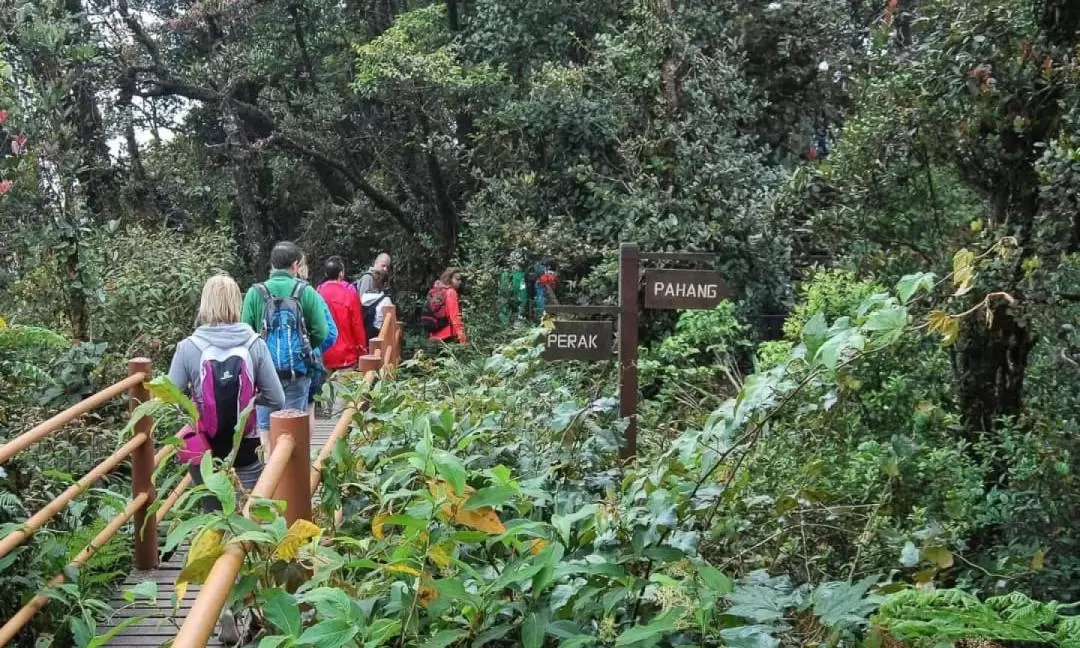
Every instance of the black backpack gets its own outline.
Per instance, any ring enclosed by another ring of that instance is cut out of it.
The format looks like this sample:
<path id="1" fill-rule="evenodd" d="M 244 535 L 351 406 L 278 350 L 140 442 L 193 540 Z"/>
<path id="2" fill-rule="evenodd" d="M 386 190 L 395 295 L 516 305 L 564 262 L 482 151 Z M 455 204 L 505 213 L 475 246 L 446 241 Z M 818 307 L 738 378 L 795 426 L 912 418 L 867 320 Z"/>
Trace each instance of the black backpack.
<path id="1" fill-rule="evenodd" d="M 388 295 L 384 294 L 369 305 L 362 305 L 363 319 L 366 333 L 369 340 L 378 336 L 379 332 L 375 326 L 378 308 L 382 301 L 388 299 Z"/>

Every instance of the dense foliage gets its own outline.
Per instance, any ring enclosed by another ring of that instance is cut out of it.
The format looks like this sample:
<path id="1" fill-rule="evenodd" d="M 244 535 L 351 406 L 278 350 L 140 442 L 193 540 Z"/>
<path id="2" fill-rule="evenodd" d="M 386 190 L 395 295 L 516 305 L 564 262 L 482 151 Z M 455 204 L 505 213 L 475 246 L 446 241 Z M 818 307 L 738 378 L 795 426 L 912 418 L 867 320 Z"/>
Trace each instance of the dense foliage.
<path id="1" fill-rule="evenodd" d="M 170 545 L 202 528 L 192 580 L 225 542 L 251 541 L 256 549 L 233 600 L 256 609 L 268 645 L 818 645 L 931 645 L 977 639 L 1070 647 L 1078 634 L 1070 602 L 1080 598 L 1080 397 L 1080 220 L 1076 219 L 1080 124 L 1080 5 L 1069 0 L 629 0 L 113 0 L 12 0 L 0 6 L 0 438 L 6 439 L 122 376 L 128 357 L 146 353 L 161 367 L 190 328 L 203 279 L 223 268 L 247 283 L 264 274 L 273 240 L 299 240 L 316 270 L 329 254 L 343 254 L 354 272 L 381 249 L 394 253 L 396 301 L 405 316 L 442 266 L 466 266 L 469 350 L 428 349 L 372 391 L 350 384 L 351 395 L 372 401 L 328 466 L 319 527 L 286 528 L 269 505 L 244 522 L 234 497 L 221 515 L 195 516 L 197 492 L 182 505 Z M 711 251 L 737 298 L 713 311 L 643 314 L 639 459 L 617 461 L 623 426 L 614 409 L 614 366 L 543 365 L 532 341 L 498 325 L 500 272 L 539 260 L 555 266 L 561 302 L 614 303 L 618 244 L 626 240 L 650 251 Z M 13 525 L 71 483 L 127 435 L 119 402 L 5 464 L 0 473 L 0 525 Z M 0 619 L 42 587 L 123 503 L 121 470 L 0 565 Z M 90 645 L 111 578 L 128 566 L 122 537 L 56 593 L 23 640 Z M 228 476 L 207 474 L 208 488 L 229 501 Z M 162 437 L 187 413 L 158 410 Z M 129 593 L 131 600 L 156 595 L 149 585 Z"/>

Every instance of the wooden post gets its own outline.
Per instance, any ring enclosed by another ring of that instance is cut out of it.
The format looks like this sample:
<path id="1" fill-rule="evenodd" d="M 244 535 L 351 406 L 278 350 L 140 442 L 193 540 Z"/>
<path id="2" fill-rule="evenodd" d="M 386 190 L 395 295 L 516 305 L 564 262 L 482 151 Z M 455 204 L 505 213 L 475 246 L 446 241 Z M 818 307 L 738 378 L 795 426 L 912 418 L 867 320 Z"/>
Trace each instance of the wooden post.
<path id="1" fill-rule="evenodd" d="M 620 456 L 625 459 L 636 457 L 636 447 L 638 390 L 637 361 L 639 307 L 640 252 L 636 243 L 622 243 L 620 248 L 619 267 L 619 309 L 618 328 L 619 350 L 619 416 L 626 419 L 625 443 Z"/>
<path id="2" fill-rule="evenodd" d="M 144 417 L 135 425 L 134 434 L 145 434 L 148 439 L 133 450 L 132 457 L 132 492 L 133 498 L 145 492 L 147 496 L 143 504 L 134 513 L 134 559 L 136 570 L 154 570 L 159 564 L 156 517 L 148 514 L 155 497 L 152 477 L 155 467 L 155 457 L 152 430 L 152 420 L 148 417 Z M 149 401 L 150 396 L 143 381 L 129 388 L 129 413 L 142 403 Z M 152 374 L 152 362 L 145 358 L 134 358 L 129 363 L 129 375 L 142 373 L 148 381 Z"/>
<path id="3" fill-rule="evenodd" d="M 311 459 L 310 454 L 310 429 L 308 413 L 295 410 L 282 410 L 271 414 L 270 423 L 270 441 L 271 453 L 281 438 L 286 435 L 292 437 L 295 445 L 282 476 L 273 494 L 273 499 L 286 501 L 285 519 L 291 525 L 298 519 L 312 520 L 312 506 L 310 484 Z"/>

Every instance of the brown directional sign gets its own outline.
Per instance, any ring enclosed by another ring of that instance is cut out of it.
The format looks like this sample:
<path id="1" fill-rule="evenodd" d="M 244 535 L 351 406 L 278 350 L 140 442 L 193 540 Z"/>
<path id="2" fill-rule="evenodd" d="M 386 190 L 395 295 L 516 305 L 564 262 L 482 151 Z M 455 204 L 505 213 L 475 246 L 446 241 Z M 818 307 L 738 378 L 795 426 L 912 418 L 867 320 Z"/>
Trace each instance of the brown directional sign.
<path id="1" fill-rule="evenodd" d="M 714 308 L 724 299 L 730 297 L 730 290 L 718 272 L 701 270 L 681 270 L 647 269 L 645 273 L 645 307 L 649 309 L 691 309 L 710 310 Z"/>
<path id="2" fill-rule="evenodd" d="M 613 336 L 611 321 L 555 321 L 553 330 L 543 333 L 542 341 L 544 346 L 543 358 L 547 360 L 571 360 L 602 361 L 611 360 Z"/>

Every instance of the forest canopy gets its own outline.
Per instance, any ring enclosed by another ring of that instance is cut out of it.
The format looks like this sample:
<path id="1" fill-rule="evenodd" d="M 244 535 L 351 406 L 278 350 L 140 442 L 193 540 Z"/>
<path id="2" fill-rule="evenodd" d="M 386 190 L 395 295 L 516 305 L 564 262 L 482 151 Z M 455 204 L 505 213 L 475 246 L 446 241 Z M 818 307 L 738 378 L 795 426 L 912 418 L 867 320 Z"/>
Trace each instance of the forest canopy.
<path id="1" fill-rule="evenodd" d="M 582 645 L 647 645 L 679 628 L 689 645 L 772 646 L 862 641 L 877 626 L 919 646 L 910 614 L 928 601 L 881 603 L 897 584 L 952 591 L 950 603 L 994 615 L 997 634 L 950 634 L 1071 646 L 1057 609 L 1027 635 L 1002 629 L 1017 620 L 984 599 L 1015 593 L 1048 601 L 1080 597 L 1080 395 L 1080 2 L 1060 0 L 0 0 L 0 437 L 7 439 L 116 379 L 137 354 L 164 365 L 191 328 L 202 284 L 216 270 L 227 270 L 245 286 L 266 276 L 272 244 L 288 239 L 303 247 L 314 276 L 329 256 L 341 255 L 354 279 L 383 251 L 392 254 L 397 310 L 418 341 L 417 307 L 445 267 L 463 267 L 470 347 L 432 361 L 430 348 L 372 405 L 383 437 L 358 440 L 347 459 L 368 461 L 366 476 L 340 471 L 376 490 L 393 480 L 376 459 L 426 442 L 411 421 L 441 412 L 460 425 L 498 420 L 480 441 L 447 428 L 439 450 L 497 457 L 469 464 L 471 486 L 514 490 L 514 514 L 555 530 L 542 538 L 574 560 L 601 554 L 624 570 L 627 581 L 563 580 L 516 604 L 450 624 L 436 614 L 405 620 L 401 646 L 457 630 L 476 640 L 498 616 L 508 629 L 493 640 L 537 646 L 534 623 L 572 622 Z M 632 467 L 617 462 L 620 424 L 610 409 L 615 382 L 611 366 L 544 365 L 507 319 L 500 276 L 539 261 L 554 269 L 562 304 L 616 304 L 616 257 L 623 241 L 653 252 L 709 252 L 735 296 L 714 311 L 642 314 L 640 462 Z M 20 519 L 64 480 L 27 460 L 0 473 L 0 524 Z M 341 488 L 349 516 L 340 533 L 365 536 L 386 503 Z M 827 622 L 806 612 L 840 581 L 856 606 Z M 89 431 L 48 450 L 48 460 L 83 462 Z M 689 618 L 685 597 L 731 602 L 724 615 Z M 598 501 L 610 528 L 566 516 Z M 36 589 L 29 580 L 0 595 L 4 612 Z M 86 424 L 116 434 L 119 410 Z M 452 385 L 449 398 L 424 401 L 435 385 Z M 69 545 L 42 548 L 60 566 Z M 88 529 L 94 506 L 66 528 Z M 117 555 L 95 567 L 106 575 L 124 560 Z M 760 630 L 739 635 L 733 616 Z"/>

